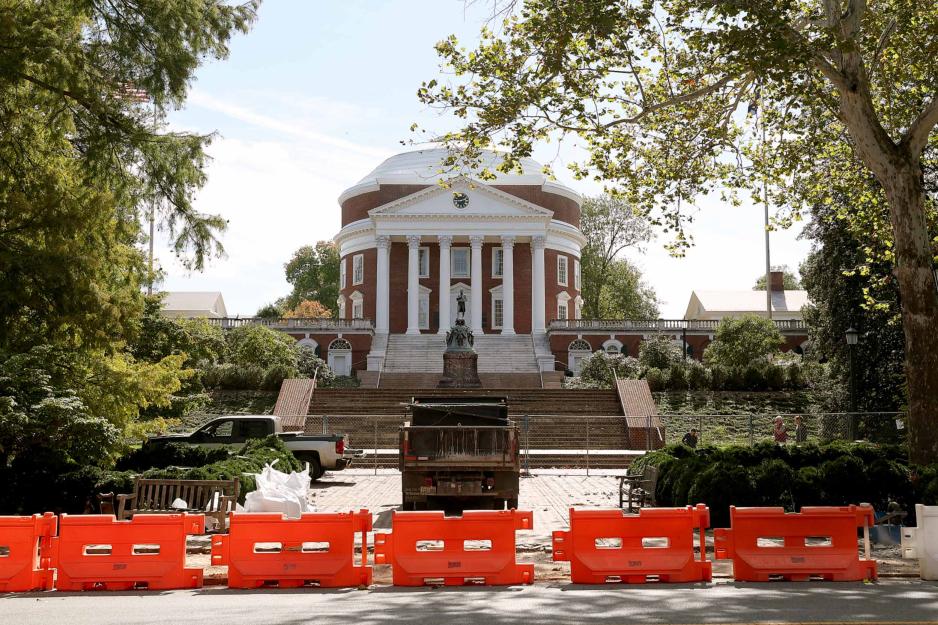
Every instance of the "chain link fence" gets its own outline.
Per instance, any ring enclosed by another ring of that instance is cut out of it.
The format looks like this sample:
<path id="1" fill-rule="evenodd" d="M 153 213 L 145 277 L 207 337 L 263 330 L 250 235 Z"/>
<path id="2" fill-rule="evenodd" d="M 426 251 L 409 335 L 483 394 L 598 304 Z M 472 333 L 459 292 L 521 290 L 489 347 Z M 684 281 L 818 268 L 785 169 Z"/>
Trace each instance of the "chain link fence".
<path id="1" fill-rule="evenodd" d="M 674 415 L 643 417 L 530 414 L 511 417 L 519 429 L 519 447 L 523 470 L 551 468 L 580 470 L 623 469 L 633 460 L 649 450 L 680 442 L 691 430 L 695 431 L 698 445 L 752 445 L 765 442 L 793 445 L 804 443 L 823 443 L 838 440 L 866 440 L 876 443 L 903 443 L 906 439 L 905 415 L 901 413 L 834 413 L 788 414 L 767 413 L 728 415 Z M 310 415 L 305 418 L 305 434 L 346 434 L 350 448 L 362 450 L 363 455 L 352 465 L 359 468 L 396 468 L 398 464 L 399 429 L 405 419 L 400 415 Z"/>

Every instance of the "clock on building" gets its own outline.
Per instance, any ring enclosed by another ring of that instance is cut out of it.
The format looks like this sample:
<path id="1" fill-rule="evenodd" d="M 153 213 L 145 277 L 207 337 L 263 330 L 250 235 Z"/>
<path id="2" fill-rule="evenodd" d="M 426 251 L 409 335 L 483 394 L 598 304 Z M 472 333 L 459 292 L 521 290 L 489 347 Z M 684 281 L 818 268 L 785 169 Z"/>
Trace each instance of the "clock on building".
<path id="1" fill-rule="evenodd" d="M 461 209 L 468 207 L 470 201 L 469 196 L 465 193 L 461 192 L 457 192 L 453 194 L 453 203 L 456 208 Z"/>

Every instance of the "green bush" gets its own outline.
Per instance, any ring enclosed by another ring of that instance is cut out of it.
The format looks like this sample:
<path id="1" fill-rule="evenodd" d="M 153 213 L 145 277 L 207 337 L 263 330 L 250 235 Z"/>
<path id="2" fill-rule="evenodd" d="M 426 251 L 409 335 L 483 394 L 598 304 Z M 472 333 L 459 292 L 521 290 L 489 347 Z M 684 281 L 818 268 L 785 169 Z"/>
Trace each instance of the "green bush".
<path id="1" fill-rule="evenodd" d="M 670 367 L 668 378 L 668 388 L 671 390 L 675 390 L 679 391 L 688 389 L 688 374 L 687 367 L 682 364 L 675 364 Z"/>
<path id="2" fill-rule="evenodd" d="M 226 459 L 229 455 L 229 450 L 225 448 L 209 448 L 176 443 L 152 443 L 146 442 L 139 448 L 134 450 L 117 461 L 116 468 L 122 471 L 143 471 L 153 468 L 163 468 L 171 466 L 194 467 L 209 464 Z"/>
<path id="3" fill-rule="evenodd" d="M 769 358 L 778 353 L 784 341 L 777 327 L 771 320 L 757 315 L 750 314 L 739 317 L 722 319 L 718 327 L 713 341 L 704 351 L 704 360 L 709 364 L 719 364 L 731 367 L 746 367 L 767 362 Z"/>
<path id="4" fill-rule="evenodd" d="M 297 369 L 283 365 L 274 365 L 267 369 L 264 373 L 260 386 L 260 390 L 279 391 L 283 380 L 297 377 Z"/>
<path id="5" fill-rule="evenodd" d="M 219 387 L 228 390 L 258 390 L 263 382 L 264 376 L 264 371 L 261 367 L 254 365 L 239 365 L 230 363 L 221 366 Z"/>
<path id="6" fill-rule="evenodd" d="M 246 367 L 257 367 L 263 370 L 276 365 L 280 365 L 293 368 L 297 367 L 298 352 L 295 340 L 287 334 L 274 330 L 262 325 L 251 324 L 238 327 L 228 331 L 226 336 L 229 352 L 229 362 Z"/>
<path id="7" fill-rule="evenodd" d="M 311 378 L 316 377 L 317 383 L 317 387 L 330 387 L 335 378 L 335 374 L 329 367 L 326 362 L 317 356 L 314 349 L 307 345 L 298 347 L 297 369 L 300 376 Z"/>
<path id="8" fill-rule="evenodd" d="M 692 390 L 706 390 L 711 388 L 713 384 L 713 380 L 711 372 L 701 363 L 695 360 L 689 360 L 686 367 L 687 373 L 687 381 L 688 387 Z"/>
<path id="9" fill-rule="evenodd" d="M 878 510 L 884 510 L 889 501 L 897 501 L 905 510 L 912 511 L 914 503 L 938 504 L 938 464 L 918 468 L 908 467 L 905 449 L 897 446 L 844 443 L 825 445 L 782 446 L 763 442 L 754 446 L 735 446 L 720 448 L 703 446 L 693 450 L 681 445 L 672 445 L 647 455 L 634 464 L 637 471 L 651 464 L 659 469 L 656 497 L 659 506 L 679 506 L 705 503 L 710 507 L 712 526 L 725 526 L 728 521 L 728 506 L 774 506 L 796 511 L 805 506 L 871 503 Z"/>
<path id="10" fill-rule="evenodd" d="M 669 382 L 669 371 L 652 367 L 645 371 L 645 378 L 652 392 L 662 391 L 668 388 Z"/>
<path id="11" fill-rule="evenodd" d="M 739 390 L 746 390 L 755 391 L 765 388 L 766 382 L 764 375 L 764 371 L 763 367 L 753 365 L 743 368 L 743 388 Z"/>
<path id="12" fill-rule="evenodd" d="M 795 362 L 786 367 L 786 384 L 789 389 L 798 390 L 805 388 L 807 386 L 807 382 L 803 367 Z"/>
<path id="13" fill-rule="evenodd" d="M 667 369 L 672 365 L 680 362 L 683 356 L 680 349 L 668 335 L 656 335 L 650 339 L 644 340 L 640 343 L 639 352 L 639 361 L 642 366 L 648 368 Z"/>
<path id="14" fill-rule="evenodd" d="M 770 363 L 765 366 L 762 372 L 763 380 L 763 388 L 758 390 L 763 390 L 778 391 L 784 389 L 786 382 L 786 372 L 784 367 Z"/>

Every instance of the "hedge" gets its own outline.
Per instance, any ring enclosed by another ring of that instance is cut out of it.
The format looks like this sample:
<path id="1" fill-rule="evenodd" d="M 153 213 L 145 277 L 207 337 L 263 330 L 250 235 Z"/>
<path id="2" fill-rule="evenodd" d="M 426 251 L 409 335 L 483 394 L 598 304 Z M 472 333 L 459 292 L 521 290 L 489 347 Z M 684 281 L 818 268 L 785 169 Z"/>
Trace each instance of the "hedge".
<path id="1" fill-rule="evenodd" d="M 673 445 L 646 455 L 633 464 L 633 470 L 640 470 L 649 464 L 657 467 L 659 471 L 655 497 L 659 506 L 680 506 L 705 503 L 710 507 L 711 527 L 726 527 L 729 522 L 729 506 L 779 506 L 793 512 L 805 506 L 870 503 L 878 510 L 884 510 L 890 501 L 895 501 L 911 513 L 915 503 L 938 504 L 938 464 L 923 467 L 909 466 L 905 450 L 898 446 L 838 442 L 825 445 L 780 446 L 767 442 L 751 446 L 702 447 L 695 450 L 682 445 Z"/>
<path id="2" fill-rule="evenodd" d="M 0 466 L 0 481 L 7 486 L 0 494 L 0 514 L 29 514 L 47 512 L 79 514 L 97 511 L 96 494 L 101 493 L 132 493 L 134 477 L 173 479 L 231 479 L 237 476 L 241 481 L 241 500 L 256 487 L 252 474 L 259 473 L 265 465 L 277 460 L 276 469 L 286 472 L 298 471 L 304 468 L 276 435 L 263 439 L 252 440 L 234 453 L 224 449 L 206 453 L 181 451 L 172 446 L 169 451 L 161 452 L 153 450 L 142 452 L 127 460 L 127 464 L 138 464 L 148 457 L 163 466 L 140 471 L 109 470 L 92 466 L 79 466 L 72 463 L 65 463 L 40 452 L 7 466 Z M 168 465 L 173 461 L 182 459 L 192 461 L 200 458 L 211 462 L 202 466 L 181 467 Z"/>

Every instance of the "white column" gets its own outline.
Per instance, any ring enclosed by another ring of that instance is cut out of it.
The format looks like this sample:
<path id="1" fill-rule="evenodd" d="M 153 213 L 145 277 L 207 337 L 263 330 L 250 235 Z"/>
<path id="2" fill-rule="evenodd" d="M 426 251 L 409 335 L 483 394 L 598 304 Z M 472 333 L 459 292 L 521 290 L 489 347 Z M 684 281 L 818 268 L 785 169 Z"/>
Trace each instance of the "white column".
<path id="1" fill-rule="evenodd" d="M 513 258 L 513 249 L 515 238 L 508 236 L 502 237 L 503 263 L 502 289 L 503 299 L 503 312 L 502 335 L 511 335 L 515 334 L 514 327 L 514 281 Z"/>
<path id="2" fill-rule="evenodd" d="M 438 237 L 440 249 L 439 284 L 439 328 L 438 333 L 442 335 L 446 334 L 450 327 L 450 286 L 451 252 L 452 236 L 446 235 L 442 235 Z"/>
<path id="3" fill-rule="evenodd" d="M 532 286 L 533 295 L 532 318 L 532 333 L 546 333 L 545 292 L 545 256 L 544 252 L 546 240 L 545 236 L 534 236 L 532 240 L 533 257 Z"/>
<path id="4" fill-rule="evenodd" d="M 377 280 L 376 303 L 376 321 L 375 332 L 381 334 L 387 334 L 389 330 L 389 255 L 390 237 L 379 234 L 376 238 L 377 258 Z"/>
<path id="5" fill-rule="evenodd" d="M 409 251 L 408 264 L 408 284 L 407 303 L 408 321 L 406 334 L 420 334 L 419 325 L 419 258 L 420 236 L 410 235 L 407 239 Z"/>
<path id="6" fill-rule="evenodd" d="M 482 323 L 482 251 L 483 236 L 470 236 L 471 252 L 471 330 L 476 334 L 483 334 Z"/>

